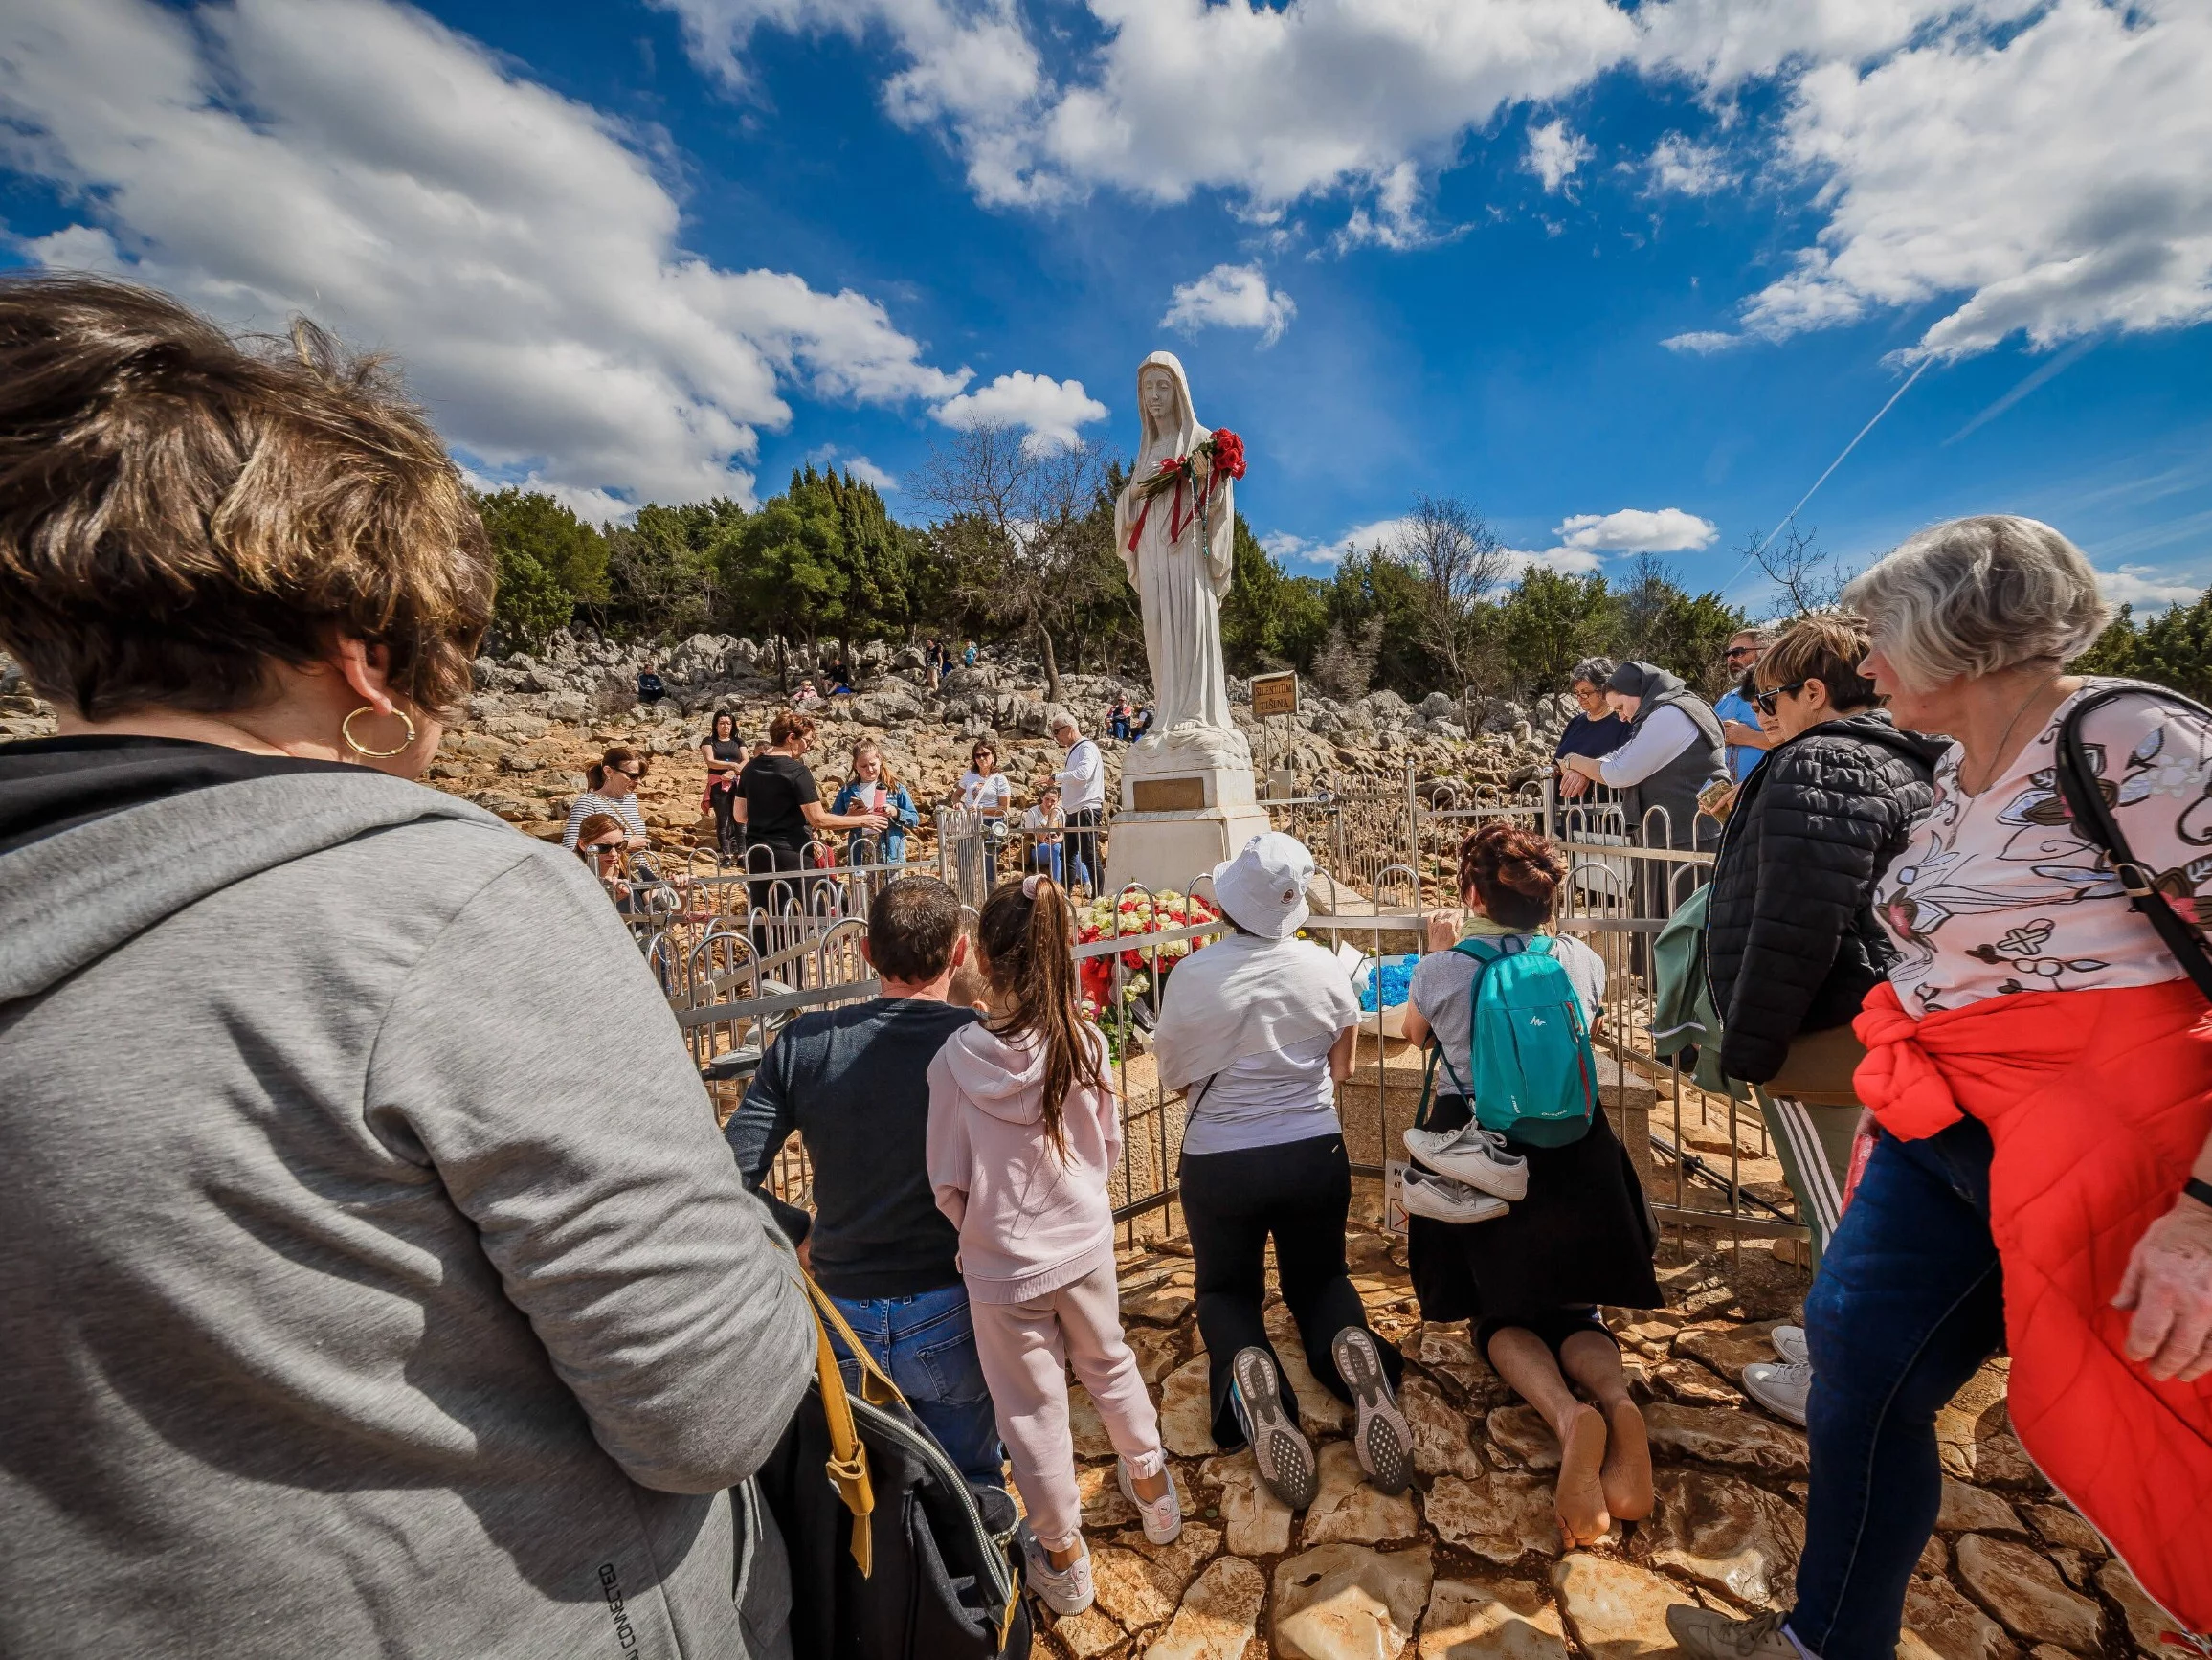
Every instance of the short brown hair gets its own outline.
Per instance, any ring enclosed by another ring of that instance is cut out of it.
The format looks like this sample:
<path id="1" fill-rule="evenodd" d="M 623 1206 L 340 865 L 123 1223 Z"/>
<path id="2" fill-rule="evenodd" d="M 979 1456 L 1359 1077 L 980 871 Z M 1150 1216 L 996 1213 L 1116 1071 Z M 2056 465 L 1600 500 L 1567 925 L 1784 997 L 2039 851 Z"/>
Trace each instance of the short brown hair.
<path id="1" fill-rule="evenodd" d="M 1554 846 L 1542 836 L 1508 823 L 1495 821 L 1465 836 L 1459 853 L 1461 892 L 1474 895 L 1493 921 L 1511 929 L 1537 929 L 1551 920 L 1556 892 L 1567 872 Z"/>
<path id="2" fill-rule="evenodd" d="M 624 846 L 627 847 L 628 830 L 619 819 L 607 813 L 593 813 L 586 817 L 579 825 L 576 850 L 580 858 L 589 855 L 591 843 L 611 832 L 624 837 Z"/>
<path id="3" fill-rule="evenodd" d="M 910 984 L 934 980 L 949 966 L 961 928 L 961 904 L 950 886 L 934 877 L 915 876 L 897 879 L 883 886 L 869 909 L 867 934 L 870 959 L 879 976 Z"/>
<path id="4" fill-rule="evenodd" d="M 1810 678 L 1821 681 L 1831 707 L 1852 709 L 1875 704 L 1880 698 L 1873 684 L 1862 675 L 1859 665 L 1871 648 L 1868 627 L 1863 617 L 1844 612 L 1809 613 L 1789 624 L 1772 643 L 1752 673 L 1761 691 L 1798 684 Z"/>
<path id="5" fill-rule="evenodd" d="M 795 735 L 810 740 L 816 729 L 816 723 L 810 718 L 794 711 L 786 710 L 778 713 L 771 719 L 768 732 L 771 745 L 782 745 Z"/>
<path id="6" fill-rule="evenodd" d="M 46 274 L 0 279 L 0 637 L 40 694 L 96 721 L 148 705 L 220 713 L 261 702 L 272 662 L 304 665 L 324 656 L 331 629 L 387 650 L 391 686 L 429 712 L 450 713 L 470 691 L 470 662 L 491 616 L 495 569 L 486 534 L 459 475 L 426 419 L 378 358 L 348 356 L 330 336 L 302 318 L 285 341 L 234 337 L 164 294 L 98 277 Z"/>

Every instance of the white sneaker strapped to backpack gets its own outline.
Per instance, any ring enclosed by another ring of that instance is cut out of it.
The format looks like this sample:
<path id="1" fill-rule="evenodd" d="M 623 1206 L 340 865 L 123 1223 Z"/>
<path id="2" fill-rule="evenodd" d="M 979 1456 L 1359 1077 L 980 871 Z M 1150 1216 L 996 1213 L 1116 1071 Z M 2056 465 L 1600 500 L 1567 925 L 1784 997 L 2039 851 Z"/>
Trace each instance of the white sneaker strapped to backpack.
<path id="1" fill-rule="evenodd" d="M 1403 1133 L 1405 1147 L 1421 1165 L 1498 1199 L 1516 1201 L 1527 1194 L 1528 1161 L 1506 1151 L 1507 1138 L 1537 1147 L 1568 1146 L 1587 1133 L 1598 1104 L 1596 1057 L 1577 994 L 1548 935 L 1533 935 L 1523 941 L 1477 937 L 1461 941 L 1451 949 L 1478 964 L 1470 989 L 1470 1048 L 1464 1075 L 1439 1047 L 1433 1048 L 1415 1127 Z M 1441 1059 L 1456 1089 L 1469 1101 L 1475 1118 L 1457 1133 L 1426 1129 L 1436 1062 Z"/>

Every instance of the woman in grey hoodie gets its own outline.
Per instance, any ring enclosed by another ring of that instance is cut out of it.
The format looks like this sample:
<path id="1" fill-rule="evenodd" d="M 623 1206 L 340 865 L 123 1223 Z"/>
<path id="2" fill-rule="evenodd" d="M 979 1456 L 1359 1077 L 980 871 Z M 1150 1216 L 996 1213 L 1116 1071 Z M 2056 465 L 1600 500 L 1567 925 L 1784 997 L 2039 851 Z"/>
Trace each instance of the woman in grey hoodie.
<path id="1" fill-rule="evenodd" d="M 0 1402 L 9 1451 L 0 1471 L 0 1653 L 88 1652 L 164 1660 L 221 1652 L 445 1657 L 731 1656 L 772 1651 L 790 1597 L 771 1525 L 732 1492 L 771 1451 L 808 1381 L 814 1331 L 790 1256 L 729 1161 L 668 1007 L 587 870 L 471 805 L 418 787 L 491 610 L 492 558 L 461 482 L 419 413 L 304 323 L 287 349 L 244 348 L 162 295 L 89 278 L 0 280 L 0 639 L 58 711 L 60 736 L 0 746 Z"/>

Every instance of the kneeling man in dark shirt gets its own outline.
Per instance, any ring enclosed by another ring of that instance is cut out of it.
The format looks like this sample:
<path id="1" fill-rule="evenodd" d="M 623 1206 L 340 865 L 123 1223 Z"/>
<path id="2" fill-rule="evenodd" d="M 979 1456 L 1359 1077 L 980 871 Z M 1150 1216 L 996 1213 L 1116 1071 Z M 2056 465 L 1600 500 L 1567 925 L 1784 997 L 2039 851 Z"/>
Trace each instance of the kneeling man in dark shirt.
<path id="1" fill-rule="evenodd" d="M 786 1027 L 772 1043 L 726 1133 L 748 1186 L 761 1193 L 810 1264 L 811 1272 L 971 1483 L 1004 1485 L 1002 1457 L 956 1257 L 957 1231 L 937 1207 L 927 1171 L 929 1064 L 950 1034 L 979 1018 L 972 1009 L 947 1002 L 951 976 L 967 956 L 957 896 L 935 877 L 908 877 L 887 884 L 871 907 L 865 951 L 882 983 L 882 997 L 864 1003 L 804 1015 Z M 799 1133 L 813 1165 L 814 1216 L 761 1190 L 767 1174 L 793 1132 Z M 847 1361 L 847 1384 L 859 1388 L 858 1368 Z"/>

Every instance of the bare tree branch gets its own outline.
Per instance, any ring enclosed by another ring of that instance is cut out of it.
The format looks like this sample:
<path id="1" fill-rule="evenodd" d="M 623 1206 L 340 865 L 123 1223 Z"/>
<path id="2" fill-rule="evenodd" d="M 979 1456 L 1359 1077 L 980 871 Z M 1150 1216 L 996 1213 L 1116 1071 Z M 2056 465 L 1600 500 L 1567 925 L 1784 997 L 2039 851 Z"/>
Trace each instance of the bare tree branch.
<path id="1" fill-rule="evenodd" d="M 1427 589 L 1429 601 L 1420 618 L 1421 642 L 1445 668 L 1456 691 L 1468 684 L 1474 659 L 1473 621 L 1477 606 L 1508 578 L 1512 560 L 1478 510 L 1459 498 L 1423 495 L 1389 539 L 1388 555 L 1419 573 Z"/>

